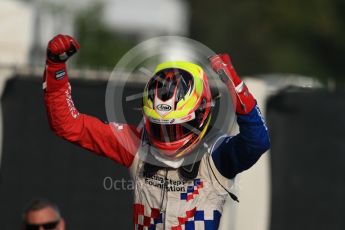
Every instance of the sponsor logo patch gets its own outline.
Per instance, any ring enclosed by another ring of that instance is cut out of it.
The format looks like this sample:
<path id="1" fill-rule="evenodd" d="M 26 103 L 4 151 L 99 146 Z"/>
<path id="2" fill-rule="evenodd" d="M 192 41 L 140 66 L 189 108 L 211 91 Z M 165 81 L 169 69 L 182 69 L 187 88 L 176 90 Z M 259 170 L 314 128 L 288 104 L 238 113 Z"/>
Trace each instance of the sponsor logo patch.
<path id="1" fill-rule="evenodd" d="M 165 104 L 160 104 L 156 106 L 157 110 L 162 111 L 169 111 L 173 108 L 169 105 Z"/>
<path id="2" fill-rule="evenodd" d="M 65 77 L 66 73 L 66 71 L 64 70 L 59 70 L 55 72 L 55 76 L 56 80 L 60 80 Z"/>
<path id="3" fill-rule="evenodd" d="M 162 176 L 157 174 L 153 175 L 151 175 L 145 172 L 143 172 L 143 175 L 145 179 L 145 184 L 156 187 L 161 189 L 165 188 L 167 191 L 174 192 L 187 192 L 186 182 L 185 181 L 169 179 L 165 178 Z"/>

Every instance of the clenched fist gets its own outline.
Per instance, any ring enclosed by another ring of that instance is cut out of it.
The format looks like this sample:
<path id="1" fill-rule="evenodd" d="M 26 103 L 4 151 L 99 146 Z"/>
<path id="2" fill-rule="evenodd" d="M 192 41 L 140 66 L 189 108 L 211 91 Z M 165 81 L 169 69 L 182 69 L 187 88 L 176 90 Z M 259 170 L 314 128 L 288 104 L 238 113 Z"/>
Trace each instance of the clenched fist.
<path id="1" fill-rule="evenodd" d="M 56 63 L 61 63 L 67 61 L 69 57 L 70 57 L 76 53 L 80 48 L 80 47 L 77 41 L 72 37 L 68 35 L 62 35 L 60 34 L 56 36 L 48 43 L 47 52 L 47 60 Z"/>
<path id="2" fill-rule="evenodd" d="M 80 47 L 77 41 L 72 37 L 68 35 L 63 35 L 59 34 L 52 39 L 48 44 L 47 49 L 46 66 L 43 79 L 43 89 L 47 92 L 54 92 L 62 88 L 64 85 L 68 84 L 68 76 L 65 62 L 73 55 L 78 51 Z"/>

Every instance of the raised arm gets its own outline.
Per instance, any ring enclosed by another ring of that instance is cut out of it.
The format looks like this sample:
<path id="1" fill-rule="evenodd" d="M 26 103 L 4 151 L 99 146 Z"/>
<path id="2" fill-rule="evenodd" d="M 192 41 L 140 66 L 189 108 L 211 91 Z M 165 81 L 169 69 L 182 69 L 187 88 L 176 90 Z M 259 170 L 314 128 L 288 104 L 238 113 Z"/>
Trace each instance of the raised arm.
<path id="1" fill-rule="evenodd" d="M 219 172 L 224 176 L 230 179 L 234 178 L 239 173 L 250 168 L 251 166 L 255 164 L 262 154 L 270 148 L 270 144 L 268 130 L 260 111 L 253 96 L 249 91 L 247 87 L 238 76 L 232 64 L 228 55 L 217 55 L 211 58 L 211 63 L 215 71 L 220 75 L 222 80 L 227 86 L 236 101 L 236 105 L 237 121 L 241 132 L 235 136 L 225 136 L 220 138 L 215 145 L 212 155 L 213 160 Z"/>
<path id="2" fill-rule="evenodd" d="M 49 122 L 52 129 L 57 135 L 68 141 L 78 145 L 99 155 L 107 157 L 127 167 L 131 165 L 139 145 L 140 135 L 135 128 L 125 124 L 107 123 L 103 122 L 96 118 L 85 114 L 79 113 L 74 104 L 71 95 L 71 87 L 68 81 L 68 76 L 65 61 L 71 56 L 79 50 L 79 45 L 75 39 L 66 35 L 58 35 L 51 40 L 48 45 L 46 66 L 44 74 L 43 86 L 44 92 L 44 98 Z"/>

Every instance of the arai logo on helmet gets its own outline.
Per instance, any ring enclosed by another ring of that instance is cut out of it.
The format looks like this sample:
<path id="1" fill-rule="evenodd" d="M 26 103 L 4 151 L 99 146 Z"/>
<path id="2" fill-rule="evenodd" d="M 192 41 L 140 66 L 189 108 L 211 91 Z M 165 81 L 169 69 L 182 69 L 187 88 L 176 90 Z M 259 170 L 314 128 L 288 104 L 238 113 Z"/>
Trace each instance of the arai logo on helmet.
<path id="1" fill-rule="evenodd" d="M 162 111 L 169 111 L 173 108 L 169 105 L 165 104 L 160 104 L 156 106 L 157 110 Z"/>

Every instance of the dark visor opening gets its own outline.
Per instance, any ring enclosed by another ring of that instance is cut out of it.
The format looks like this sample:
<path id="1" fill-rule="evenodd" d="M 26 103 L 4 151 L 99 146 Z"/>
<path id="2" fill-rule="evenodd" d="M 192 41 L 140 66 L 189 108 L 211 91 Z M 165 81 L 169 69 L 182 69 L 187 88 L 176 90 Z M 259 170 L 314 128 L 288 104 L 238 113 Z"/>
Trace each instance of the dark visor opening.
<path id="1" fill-rule="evenodd" d="M 162 124 L 150 123 L 150 131 L 152 136 L 156 139 L 163 142 L 173 142 L 181 139 L 194 132 L 196 132 L 195 128 L 189 124 L 190 125 L 176 124 Z"/>

